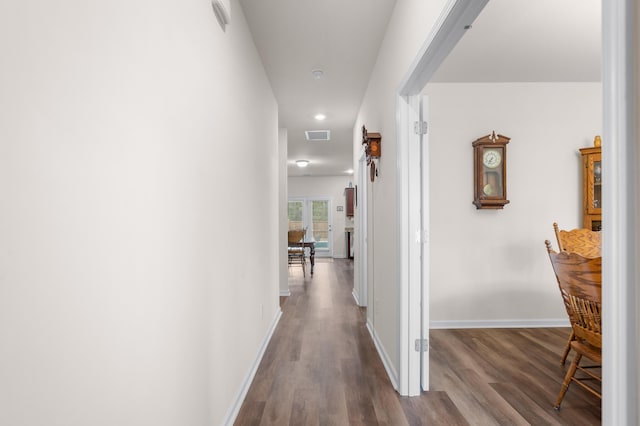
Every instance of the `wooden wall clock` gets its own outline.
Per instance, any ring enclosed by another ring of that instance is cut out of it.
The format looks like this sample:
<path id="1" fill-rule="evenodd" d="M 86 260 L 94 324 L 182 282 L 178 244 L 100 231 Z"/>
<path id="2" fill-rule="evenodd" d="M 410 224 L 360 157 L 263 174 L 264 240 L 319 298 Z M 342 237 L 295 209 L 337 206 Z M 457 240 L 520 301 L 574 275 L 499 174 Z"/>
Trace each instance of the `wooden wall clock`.
<path id="1" fill-rule="evenodd" d="M 370 168 L 370 179 L 373 183 L 378 174 L 375 162 L 374 160 L 380 158 L 381 154 L 381 133 L 369 133 L 363 124 L 362 131 L 362 144 L 365 145 L 365 152 L 367 159 L 367 164 Z"/>
<path id="2" fill-rule="evenodd" d="M 473 203 L 477 209 L 503 209 L 505 205 L 509 203 L 507 196 L 507 183 L 506 172 L 507 154 L 506 149 L 510 139 L 503 135 L 496 135 L 494 131 L 492 134 L 478 139 L 472 143 L 474 154 L 474 199 Z"/>

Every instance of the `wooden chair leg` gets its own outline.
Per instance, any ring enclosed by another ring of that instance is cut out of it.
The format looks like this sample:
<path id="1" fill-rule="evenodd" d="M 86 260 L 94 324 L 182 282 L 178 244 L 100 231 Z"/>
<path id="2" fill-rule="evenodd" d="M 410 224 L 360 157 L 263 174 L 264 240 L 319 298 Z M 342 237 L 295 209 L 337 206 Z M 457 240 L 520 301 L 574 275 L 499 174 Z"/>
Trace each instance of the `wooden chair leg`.
<path id="1" fill-rule="evenodd" d="M 563 355 L 561 360 L 561 364 L 564 365 L 565 363 L 571 348 L 571 342 L 575 339 L 575 335 L 573 331 L 574 330 L 572 330 L 565 347 Z"/>
<path id="2" fill-rule="evenodd" d="M 582 355 L 577 352 L 566 374 L 559 393 L 554 406 L 555 409 L 558 410 L 560 409 L 560 405 L 568 389 L 574 375 L 576 371 L 578 365 L 582 357 Z"/>

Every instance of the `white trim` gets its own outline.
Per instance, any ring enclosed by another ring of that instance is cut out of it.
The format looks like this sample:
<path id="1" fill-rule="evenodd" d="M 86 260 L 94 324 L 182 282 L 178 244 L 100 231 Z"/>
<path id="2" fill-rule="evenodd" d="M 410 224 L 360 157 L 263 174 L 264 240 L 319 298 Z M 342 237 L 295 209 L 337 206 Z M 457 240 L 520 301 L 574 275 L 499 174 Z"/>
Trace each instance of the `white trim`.
<path id="1" fill-rule="evenodd" d="M 638 413 L 638 343 L 637 290 L 640 280 L 640 273 L 636 264 L 639 254 L 638 239 L 640 235 L 639 177 L 638 138 L 634 124 L 638 113 L 634 98 L 637 80 L 634 70 L 639 56 L 634 38 L 639 25 L 637 11 L 640 6 L 638 0 L 607 0 L 602 2 L 603 54 L 603 190 L 607 197 L 603 206 L 603 344 L 603 382 L 602 423 L 606 425 L 636 425 L 640 419 Z"/>
<path id="2" fill-rule="evenodd" d="M 393 368 L 393 364 L 390 359 L 378 337 L 373 326 L 369 320 L 366 325 L 371 337 L 380 357 L 389 378 L 394 388 L 394 389 L 398 390 L 398 378 L 396 370 Z"/>
<path id="3" fill-rule="evenodd" d="M 429 342 L 430 304 L 429 292 L 430 286 L 430 243 L 429 239 L 430 227 L 430 202 L 429 179 L 430 172 L 429 165 L 429 153 L 430 149 L 429 140 L 429 132 L 421 134 L 419 156 L 420 154 L 420 163 L 418 166 L 420 173 L 420 211 L 423 215 L 419 218 L 420 222 L 420 245 L 419 249 L 420 253 L 420 300 L 421 305 L 416 308 L 420 316 L 420 338 Z M 420 354 L 420 389 L 423 391 L 428 391 L 430 382 L 429 375 L 429 352 L 425 351 Z M 425 123 L 429 123 L 428 110 L 428 100 L 427 96 L 420 96 L 420 111 L 419 120 Z"/>
<path id="4" fill-rule="evenodd" d="M 235 421 L 246 396 L 261 362 L 267 347 L 271 339 L 282 314 L 281 309 L 278 309 L 265 337 L 260 347 L 256 357 L 248 374 L 243 381 L 240 391 L 236 396 L 233 404 L 227 413 L 222 423 L 224 426 L 231 426 Z"/>
<path id="5" fill-rule="evenodd" d="M 290 290 L 285 290 L 287 291 L 280 291 L 280 294 L 278 294 L 282 297 L 289 297 L 291 294 Z"/>
<path id="6" fill-rule="evenodd" d="M 416 95 L 420 93 L 441 64 L 465 33 L 465 26 L 472 24 L 489 0 L 449 0 L 433 27 L 432 31 L 421 48 L 400 85 L 398 92 L 401 96 Z"/>
<path id="7" fill-rule="evenodd" d="M 419 393 L 419 389 L 410 389 L 409 380 L 412 373 L 419 378 L 419 372 L 411 371 L 411 367 L 415 365 L 410 359 L 412 352 L 410 341 L 411 324 L 409 307 L 412 301 L 410 297 L 410 258 L 409 241 L 410 237 L 409 202 L 409 157 L 408 148 L 410 143 L 411 135 L 408 129 L 412 120 L 417 119 L 417 111 L 412 111 L 409 98 L 398 96 L 396 101 L 398 142 L 397 151 L 397 164 L 398 186 L 397 191 L 398 197 L 397 204 L 398 208 L 397 239 L 397 254 L 399 293 L 399 323 L 398 344 L 399 356 L 398 367 L 400 371 L 398 393 L 404 396 Z"/>
<path id="8" fill-rule="evenodd" d="M 401 360 L 399 367 L 400 372 L 399 381 L 401 395 L 416 396 L 421 394 L 421 353 L 414 350 L 414 341 L 422 337 L 421 322 L 421 242 L 419 236 L 421 232 L 421 196 L 420 137 L 414 130 L 414 123 L 420 119 L 420 97 L 416 96 L 398 97 L 399 118 L 398 125 L 398 140 L 405 143 L 398 145 L 398 180 L 400 199 L 398 204 L 401 230 L 398 235 L 399 255 L 403 256 L 399 276 L 400 287 L 399 294 L 400 306 L 399 321 L 401 329 L 405 331 L 400 334 L 399 351 Z"/>
<path id="9" fill-rule="evenodd" d="M 551 319 L 503 320 L 454 320 L 430 321 L 430 329 L 458 329 L 485 328 L 489 329 L 496 328 L 534 328 L 571 327 L 567 318 L 561 319 Z"/>

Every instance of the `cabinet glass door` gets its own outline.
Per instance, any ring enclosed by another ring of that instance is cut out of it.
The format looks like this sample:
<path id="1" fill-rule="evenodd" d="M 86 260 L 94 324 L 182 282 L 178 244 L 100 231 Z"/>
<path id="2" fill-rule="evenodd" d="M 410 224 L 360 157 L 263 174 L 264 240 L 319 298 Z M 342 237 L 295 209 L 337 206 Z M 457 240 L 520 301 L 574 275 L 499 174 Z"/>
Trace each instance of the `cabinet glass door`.
<path id="1" fill-rule="evenodd" d="M 586 193 L 585 206 L 585 222 L 584 227 L 595 231 L 601 230 L 602 226 L 601 220 L 602 204 L 602 170 L 601 153 L 597 152 L 588 155 L 587 166 L 587 184 L 585 188 Z"/>
<path id="2" fill-rule="evenodd" d="M 593 209 L 601 209 L 601 161 L 594 161 L 594 184 Z"/>
<path id="3" fill-rule="evenodd" d="M 588 196 L 588 204 L 587 208 L 589 214 L 601 214 L 602 200 L 602 175 L 601 154 L 596 154 L 589 157 L 589 167 L 590 171 L 589 175 Z"/>

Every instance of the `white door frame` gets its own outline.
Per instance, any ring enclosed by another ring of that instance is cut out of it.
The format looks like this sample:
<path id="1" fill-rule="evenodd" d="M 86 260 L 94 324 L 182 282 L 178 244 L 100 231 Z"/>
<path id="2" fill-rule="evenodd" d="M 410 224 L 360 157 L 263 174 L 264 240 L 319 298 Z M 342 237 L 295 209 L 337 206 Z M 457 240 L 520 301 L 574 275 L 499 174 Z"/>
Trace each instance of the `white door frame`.
<path id="1" fill-rule="evenodd" d="M 398 240 L 399 324 L 399 369 L 398 392 L 402 395 L 416 396 L 421 392 L 421 375 L 428 378 L 428 362 L 425 371 L 421 372 L 420 353 L 416 351 L 416 340 L 421 338 L 421 321 L 428 323 L 428 305 L 421 311 L 421 294 L 429 292 L 428 273 L 422 278 L 421 250 L 426 230 L 422 228 L 420 215 L 421 205 L 421 187 L 430 184 L 427 173 L 421 183 L 420 156 L 420 136 L 414 131 L 414 123 L 419 121 L 420 105 L 420 94 L 431 77 L 465 32 L 465 26 L 471 24 L 489 0 L 451 0 L 445 7 L 434 28 L 411 65 L 399 89 L 396 103 L 398 151 Z M 428 390 L 428 379 L 423 385 L 424 390 Z"/>
<path id="2" fill-rule="evenodd" d="M 430 248 L 429 243 L 430 221 L 429 160 L 429 153 L 430 149 L 429 140 L 429 135 L 425 127 L 422 132 L 420 144 L 420 189 L 421 193 L 420 198 L 420 213 L 421 233 L 419 237 L 422 243 L 421 248 L 420 270 L 421 280 L 421 295 L 420 300 L 421 306 L 420 331 L 421 333 L 420 338 L 425 342 L 428 349 L 429 335 L 429 329 L 430 307 L 429 303 L 430 275 Z M 421 381 L 421 390 L 425 391 L 429 390 L 429 352 L 422 352 L 420 361 Z M 419 120 L 424 123 L 428 123 L 428 97 L 422 96 L 420 100 L 420 109 Z"/>
<path id="3" fill-rule="evenodd" d="M 398 202 L 399 208 L 398 233 L 398 256 L 400 292 L 399 297 L 400 304 L 399 309 L 400 321 L 398 391 L 401 395 L 415 396 L 420 394 L 420 353 L 415 351 L 415 341 L 421 337 L 420 322 L 420 269 L 420 246 L 418 238 L 421 231 L 419 217 L 420 183 L 420 168 L 418 156 L 420 137 L 414 131 L 414 123 L 419 120 L 419 96 L 398 96 L 397 102 L 398 122 L 398 180 Z"/>
<path id="4" fill-rule="evenodd" d="M 640 154 L 640 131 L 637 119 L 640 107 L 639 49 L 640 45 L 640 0 L 602 0 L 603 108 L 603 183 L 606 199 L 603 205 L 603 318 L 603 380 L 602 425 L 638 425 L 640 420 L 637 404 L 639 394 L 638 367 L 638 310 L 640 306 L 640 266 L 637 261 L 640 254 Z"/>
<path id="5" fill-rule="evenodd" d="M 359 160 L 357 187 L 356 186 L 357 222 L 358 226 L 357 233 L 358 278 L 357 289 L 354 287 L 354 297 L 359 306 L 366 307 L 368 304 L 368 293 L 367 270 L 368 266 L 367 257 L 367 233 L 368 227 L 367 214 L 367 205 L 368 201 L 367 192 L 367 182 L 368 174 L 366 164 L 366 155 L 363 150 Z"/>
<path id="6" fill-rule="evenodd" d="M 638 394 L 638 311 L 640 304 L 640 266 L 636 261 L 640 254 L 640 144 L 640 130 L 636 121 L 640 107 L 638 65 L 640 53 L 640 0 L 602 0 L 603 18 L 603 161 L 604 187 L 608 200 L 603 206 L 603 282 L 612 284 L 604 286 L 603 380 L 602 423 L 608 425 L 636 425 L 640 419 L 637 406 Z M 410 68 L 398 91 L 397 107 L 398 149 L 398 204 L 400 309 L 399 316 L 400 373 L 398 390 L 401 395 L 415 395 L 419 393 L 419 369 L 412 355 L 415 332 L 414 314 L 415 304 L 414 298 L 421 284 L 410 279 L 413 271 L 417 266 L 411 252 L 416 247 L 411 242 L 411 209 L 416 207 L 411 204 L 410 169 L 411 165 L 408 153 L 415 138 L 412 134 L 412 123 L 417 97 L 438 67 L 463 35 L 465 25 L 471 24 L 489 0 L 450 0 Z"/>

